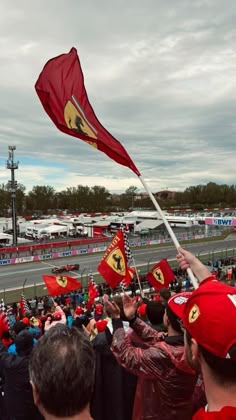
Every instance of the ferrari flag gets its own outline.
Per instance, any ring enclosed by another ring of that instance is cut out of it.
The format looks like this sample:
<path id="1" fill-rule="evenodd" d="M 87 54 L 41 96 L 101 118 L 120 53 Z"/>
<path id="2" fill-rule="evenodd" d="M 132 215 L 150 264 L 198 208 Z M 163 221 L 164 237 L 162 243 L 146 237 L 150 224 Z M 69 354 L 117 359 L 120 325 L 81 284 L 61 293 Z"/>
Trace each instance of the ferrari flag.
<path id="1" fill-rule="evenodd" d="M 52 120 L 59 130 L 69 135 L 79 138 L 99 150 L 105 153 L 106 155 L 120 164 L 130 168 L 138 177 L 140 173 L 124 148 L 119 141 L 114 138 L 101 124 L 98 120 L 90 103 L 85 88 L 83 75 L 76 49 L 72 48 L 69 53 L 60 55 L 48 61 L 45 65 L 35 85 L 35 89 L 46 112 Z"/>
<path id="2" fill-rule="evenodd" d="M 111 243 L 107 248 L 105 254 L 97 268 L 99 272 L 110 286 L 113 288 L 117 286 L 121 281 L 126 279 L 127 277 L 130 278 L 130 274 L 128 271 L 127 260 L 126 256 L 125 251 L 124 239 L 122 230 L 120 230 L 114 237 Z"/>
<path id="3" fill-rule="evenodd" d="M 169 264 L 166 259 L 163 259 L 157 263 L 153 266 L 151 270 L 146 276 L 146 278 L 149 282 L 154 288 L 157 291 L 164 287 L 168 287 L 169 283 L 173 281 L 175 278 L 175 276 Z"/>
<path id="4" fill-rule="evenodd" d="M 77 289 L 81 288 L 81 283 L 77 282 L 75 278 L 67 276 L 61 275 L 44 275 L 42 276 L 48 290 L 49 295 L 51 296 L 55 296 L 66 293 L 73 290 L 77 290 Z"/>

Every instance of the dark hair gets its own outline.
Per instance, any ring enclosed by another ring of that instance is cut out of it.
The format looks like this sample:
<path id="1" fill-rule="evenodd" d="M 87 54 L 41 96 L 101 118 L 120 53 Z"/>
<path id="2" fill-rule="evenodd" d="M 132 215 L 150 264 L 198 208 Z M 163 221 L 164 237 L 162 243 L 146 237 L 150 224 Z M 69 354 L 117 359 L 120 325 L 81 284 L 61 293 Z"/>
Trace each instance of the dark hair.
<path id="1" fill-rule="evenodd" d="M 26 330 L 26 325 L 21 321 L 16 321 L 13 327 L 13 330 L 17 336 L 21 331 L 23 331 L 25 328 Z"/>
<path id="2" fill-rule="evenodd" d="M 59 324 L 52 328 L 43 336 L 39 340 L 32 353 L 30 364 L 30 376 L 38 394 L 43 407 L 50 414 L 59 417 L 69 417 L 80 413 L 91 400 L 94 385 L 95 357 L 93 349 L 91 344 L 87 337 L 76 328 L 69 328 L 61 324 Z"/>
<path id="3" fill-rule="evenodd" d="M 166 301 L 168 301 L 171 296 L 171 293 L 169 289 L 167 288 L 161 288 L 159 291 L 160 296 Z"/>
<path id="4" fill-rule="evenodd" d="M 163 305 L 161 302 L 157 301 L 148 301 L 147 304 L 146 310 L 146 314 L 151 324 L 155 325 L 162 324 L 163 322 L 164 310 L 165 310 Z"/>
<path id="5" fill-rule="evenodd" d="M 83 331 L 83 329 L 82 325 L 84 325 L 86 328 L 89 323 L 90 322 L 88 317 L 86 316 L 80 316 L 82 317 L 77 317 L 73 320 L 72 325 L 73 327 L 77 328 L 82 331 Z"/>
<path id="6" fill-rule="evenodd" d="M 170 308 L 168 304 L 166 306 L 166 313 L 168 317 L 170 323 L 173 329 L 178 333 L 184 334 L 181 328 L 180 321 L 180 320 L 174 313 Z"/>
<path id="7" fill-rule="evenodd" d="M 15 340 L 16 351 L 18 355 L 27 356 L 30 354 L 33 348 L 33 337 L 31 333 L 26 329 L 18 333 L 18 335 Z"/>
<path id="8" fill-rule="evenodd" d="M 231 347 L 228 353 L 233 358 L 221 358 L 213 354 L 207 350 L 201 345 L 198 343 L 199 348 L 204 359 L 207 364 L 210 368 L 215 379 L 220 385 L 227 384 L 236 384 L 236 343 Z M 186 329 L 186 339 L 189 346 L 191 345 L 191 341 L 192 337 Z"/>

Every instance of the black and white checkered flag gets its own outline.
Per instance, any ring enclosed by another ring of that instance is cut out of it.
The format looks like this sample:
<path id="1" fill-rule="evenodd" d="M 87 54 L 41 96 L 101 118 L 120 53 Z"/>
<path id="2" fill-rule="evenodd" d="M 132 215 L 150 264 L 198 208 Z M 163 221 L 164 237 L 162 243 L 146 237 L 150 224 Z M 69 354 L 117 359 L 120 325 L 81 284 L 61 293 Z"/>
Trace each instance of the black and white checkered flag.
<path id="1" fill-rule="evenodd" d="M 128 237 L 123 227 L 122 231 L 123 231 L 124 244 L 124 248 L 127 261 L 130 261 L 128 260 L 133 259 L 133 256 L 132 251 L 131 251 Z"/>
<path id="2" fill-rule="evenodd" d="M 2 317 L 2 321 L 3 319 L 4 321 L 8 326 L 8 330 L 10 327 L 9 321 L 7 308 L 5 304 L 3 299 L 1 299 L 0 304 L 0 313 Z"/>

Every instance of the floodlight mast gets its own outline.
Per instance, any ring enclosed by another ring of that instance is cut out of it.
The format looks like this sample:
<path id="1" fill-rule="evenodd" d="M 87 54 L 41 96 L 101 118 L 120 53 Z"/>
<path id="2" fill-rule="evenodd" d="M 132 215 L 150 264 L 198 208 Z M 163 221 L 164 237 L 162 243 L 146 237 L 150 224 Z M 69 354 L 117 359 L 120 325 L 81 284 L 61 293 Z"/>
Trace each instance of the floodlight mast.
<path id="1" fill-rule="evenodd" d="M 18 167 L 19 161 L 14 162 L 14 152 L 16 148 L 16 146 L 8 146 L 9 153 L 7 162 L 6 163 L 6 168 L 11 170 L 11 179 L 12 180 L 8 181 L 9 191 L 11 194 L 12 219 L 13 242 L 13 246 L 17 246 L 17 224 L 16 203 L 16 196 L 17 182 L 15 179 L 15 170 L 19 168 Z"/>

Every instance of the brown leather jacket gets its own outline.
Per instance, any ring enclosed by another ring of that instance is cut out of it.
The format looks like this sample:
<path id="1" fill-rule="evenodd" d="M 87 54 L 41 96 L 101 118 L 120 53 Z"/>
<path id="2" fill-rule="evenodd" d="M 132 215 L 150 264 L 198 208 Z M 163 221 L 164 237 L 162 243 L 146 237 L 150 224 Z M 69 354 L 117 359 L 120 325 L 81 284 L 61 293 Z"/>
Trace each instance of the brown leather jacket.
<path id="1" fill-rule="evenodd" d="M 124 328 L 119 328 L 114 332 L 111 349 L 119 364 L 127 369 L 138 377 L 135 399 L 133 410 L 133 420 L 190 420 L 193 414 L 192 409 L 191 398 L 194 391 L 197 379 L 197 375 L 192 371 L 184 357 L 183 336 L 168 337 L 164 340 L 160 340 L 158 332 L 139 319 L 136 319 L 132 326 L 133 330 L 142 340 L 146 348 L 135 347 L 132 343 L 132 335 L 125 333 Z"/>

